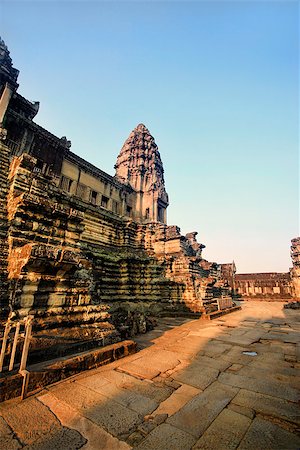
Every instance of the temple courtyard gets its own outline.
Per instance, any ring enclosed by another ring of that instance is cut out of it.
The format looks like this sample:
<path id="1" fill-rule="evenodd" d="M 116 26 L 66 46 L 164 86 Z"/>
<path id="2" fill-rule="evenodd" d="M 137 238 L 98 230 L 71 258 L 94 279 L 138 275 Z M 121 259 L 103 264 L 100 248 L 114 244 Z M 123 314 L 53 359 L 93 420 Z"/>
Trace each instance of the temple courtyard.
<path id="1" fill-rule="evenodd" d="M 299 340 L 300 318 L 298 311 L 286 310 L 281 302 L 243 302 L 241 310 L 211 321 L 176 318 L 161 318 L 153 331 L 137 337 L 139 352 L 97 369 L 85 372 L 51 386 L 23 400 L 15 399 L 0 404 L 0 450 L 12 450 L 22 448 L 39 450 L 114 449 L 162 450 L 215 449 L 296 449 L 300 448 L 298 394 L 300 366 L 299 362 L 300 348 Z"/>

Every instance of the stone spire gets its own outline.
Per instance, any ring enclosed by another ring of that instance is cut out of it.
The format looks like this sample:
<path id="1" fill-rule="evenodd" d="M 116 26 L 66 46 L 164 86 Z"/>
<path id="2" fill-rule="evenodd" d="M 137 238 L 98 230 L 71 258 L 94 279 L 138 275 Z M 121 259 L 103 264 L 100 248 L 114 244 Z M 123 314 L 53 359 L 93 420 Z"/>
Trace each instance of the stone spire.
<path id="1" fill-rule="evenodd" d="M 0 36 L 0 141 L 5 140 L 7 135 L 7 131 L 3 124 L 4 118 L 8 105 L 13 94 L 18 88 L 17 80 L 19 72 L 18 70 L 12 67 L 12 60 L 10 54 L 7 47 L 4 42 Z"/>
<path id="2" fill-rule="evenodd" d="M 165 189 L 164 174 L 163 166 L 158 148 L 153 137 L 144 124 L 139 124 L 130 134 L 123 146 L 117 159 L 115 167 L 116 171 L 116 177 L 120 182 L 128 184 L 138 193 L 138 198 L 136 208 L 142 220 L 166 223 L 166 209 L 168 205 L 168 196 Z"/>
<path id="3" fill-rule="evenodd" d="M 17 69 L 13 68 L 12 61 L 11 56 L 10 58 L 10 53 L 2 38 L 0 36 L 0 83 L 2 86 L 6 82 L 10 83 L 11 84 L 16 88 L 18 87 L 17 83 L 17 79 L 19 74 L 19 72 Z"/>

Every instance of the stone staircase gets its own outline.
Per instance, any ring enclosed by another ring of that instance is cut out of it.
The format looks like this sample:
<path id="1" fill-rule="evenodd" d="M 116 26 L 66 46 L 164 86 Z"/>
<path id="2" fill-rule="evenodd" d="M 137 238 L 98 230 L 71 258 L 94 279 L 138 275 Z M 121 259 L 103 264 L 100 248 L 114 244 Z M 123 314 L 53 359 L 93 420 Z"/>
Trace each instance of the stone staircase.
<path id="1" fill-rule="evenodd" d="M 8 243 L 7 240 L 8 225 L 7 214 L 7 202 L 8 184 L 9 162 L 9 149 L 2 143 L 0 143 L 0 318 L 5 318 L 9 311 L 8 303 L 7 274 Z"/>

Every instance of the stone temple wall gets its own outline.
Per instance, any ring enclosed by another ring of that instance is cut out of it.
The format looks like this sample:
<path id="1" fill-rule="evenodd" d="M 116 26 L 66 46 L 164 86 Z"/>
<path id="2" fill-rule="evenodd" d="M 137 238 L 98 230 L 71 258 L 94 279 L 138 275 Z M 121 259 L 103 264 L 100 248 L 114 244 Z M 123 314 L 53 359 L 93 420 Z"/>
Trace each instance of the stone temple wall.
<path id="1" fill-rule="evenodd" d="M 210 264 L 201 257 L 202 244 L 196 244 L 195 233 L 191 233 L 192 238 L 182 236 L 178 228 L 157 223 L 149 224 L 141 224 L 80 201 L 57 187 L 50 177 L 35 170 L 38 161 L 30 155 L 24 154 L 12 160 L 9 176 L 8 214 L 9 228 L 7 240 L 9 244 L 8 277 L 14 292 L 10 307 L 22 317 L 32 313 L 42 317 L 41 326 L 45 327 L 46 323 L 57 322 L 60 310 L 66 321 L 77 321 L 77 317 L 84 321 L 84 312 L 88 309 L 90 313 L 97 304 L 110 304 L 110 311 L 123 307 L 125 302 L 143 304 L 154 314 L 164 310 L 178 310 L 183 309 L 200 312 L 204 311 L 202 302 L 207 296 L 206 287 L 212 280 L 205 271 L 203 264 Z M 88 321 L 98 318 L 96 313 L 89 316 Z"/>
<path id="2" fill-rule="evenodd" d="M 212 298 L 225 292 L 219 284 L 217 273 L 213 274 L 211 264 L 201 258 L 202 245 L 197 243 L 194 232 L 182 237 L 178 228 L 159 223 L 141 224 L 81 201 L 57 187 L 56 179 L 37 170 L 37 158 L 24 154 L 12 159 L 8 177 L 7 218 L 8 224 L 6 240 L 8 246 L 7 283 L 9 296 L 5 300 L 2 311 L 11 312 L 9 316 L 22 318 L 32 314 L 35 318 L 35 329 L 57 332 L 68 327 L 69 335 L 79 333 L 78 327 L 86 326 L 89 336 L 101 332 L 108 343 L 118 338 L 119 329 L 130 320 L 130 315 L 136 315 L 144 321 L 143 328 L 147 327 L 146 317 L 167 314 L 205 313 Z M 5 145 L 1 144 L 1 154 L 5 155 Z M 138 331 L 137 323 L 128 325 Z"/>
<path id="3" fill-rule="evenodd" d="M 293 291 L 290 273 L 251 273 L 247 274 L 235 274 L 235 286 L 237 294 L 245 299 L 251 300 L 280 300 L 287 301 L 293 298 Z"/>

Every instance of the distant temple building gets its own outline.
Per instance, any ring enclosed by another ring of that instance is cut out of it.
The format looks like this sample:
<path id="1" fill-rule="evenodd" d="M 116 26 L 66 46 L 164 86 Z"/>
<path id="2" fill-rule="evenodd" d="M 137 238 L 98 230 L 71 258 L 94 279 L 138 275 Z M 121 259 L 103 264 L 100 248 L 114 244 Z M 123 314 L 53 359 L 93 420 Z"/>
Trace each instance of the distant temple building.
<path id="1" fill-rule="evenodd" d="M 293 291 L 290 273 L 271 273 L 259 273 L 237 274 L 235 276 L 235 284 L 236 294 L 239 295 L 245 299 L 262 300 L 274 300 L 272 301 L 281 300 L 285 300 L 287 301 L 293 297 Z"/>

